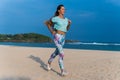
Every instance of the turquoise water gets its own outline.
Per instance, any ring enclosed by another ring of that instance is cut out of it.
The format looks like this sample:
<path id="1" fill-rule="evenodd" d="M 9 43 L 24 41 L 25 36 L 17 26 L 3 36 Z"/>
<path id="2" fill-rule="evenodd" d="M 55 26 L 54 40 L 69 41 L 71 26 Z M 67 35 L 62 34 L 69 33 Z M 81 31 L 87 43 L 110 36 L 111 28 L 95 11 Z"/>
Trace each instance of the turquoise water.
<path id="1" fill-rule="evenodd" d="M 64 46 L 64 48 L 73 49 L 78 49 L 93 50 L 100 50 L 115 51 L 120 51 L 120 44 L 116 43 L 95 43 L 97 42 L 89 43 L 85 43 L 80 42 L 76 43 L 66 43 Z M 54 43 L 21 43 L 7 42 L 0 42 L 0 45 L 6 45 L 19 46 L 34 47 L 40 47 L 51 48 L 55 48 L 55 47 Z"/>

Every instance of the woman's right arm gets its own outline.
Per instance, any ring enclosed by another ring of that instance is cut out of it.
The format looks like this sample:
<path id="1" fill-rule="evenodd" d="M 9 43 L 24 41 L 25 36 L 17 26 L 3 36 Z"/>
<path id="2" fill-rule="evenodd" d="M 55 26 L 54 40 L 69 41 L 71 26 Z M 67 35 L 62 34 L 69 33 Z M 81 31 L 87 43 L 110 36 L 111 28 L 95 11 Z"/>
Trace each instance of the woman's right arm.
<path id="1" fill-rule="evenodd" d="M 53 34 L 54 35 L 56 33 L 53 29 L 52 27 L 53 25 L 52 21 L 48 20 L 44 22 L 46 23 L 44 24 L 46 24 L 48 28 L 52 35 Z"/>

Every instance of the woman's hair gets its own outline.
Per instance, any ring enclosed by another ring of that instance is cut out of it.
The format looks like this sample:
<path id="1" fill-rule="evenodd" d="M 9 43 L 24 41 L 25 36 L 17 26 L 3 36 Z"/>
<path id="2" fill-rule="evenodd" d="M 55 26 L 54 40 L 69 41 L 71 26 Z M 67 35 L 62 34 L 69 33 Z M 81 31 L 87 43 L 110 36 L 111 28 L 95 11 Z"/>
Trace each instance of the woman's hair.
<path id="1" fill-rule="evenodd" d="M 62 6 L 63 7 L 65 6 L 61 4 L 62 5 L 58 5 L 54 16 L 58 16 L 59 14 L 58 10 L 60 10 Z"/>
<path id="2" fill-rule="evenodd" d="M 60 10 L 62 6 L 63 7 L 65 6 L 61 4 L 62 5 L 58 5 L 55 13 L 53 17 L 56 16 L 60 15 L 59 14 L 58 10 Z M 51 19 L 53 18 L 48 19 L 50 20 L 45 21 L 45 24 L 48 25 L 53 26 L 54 24 Z"/>

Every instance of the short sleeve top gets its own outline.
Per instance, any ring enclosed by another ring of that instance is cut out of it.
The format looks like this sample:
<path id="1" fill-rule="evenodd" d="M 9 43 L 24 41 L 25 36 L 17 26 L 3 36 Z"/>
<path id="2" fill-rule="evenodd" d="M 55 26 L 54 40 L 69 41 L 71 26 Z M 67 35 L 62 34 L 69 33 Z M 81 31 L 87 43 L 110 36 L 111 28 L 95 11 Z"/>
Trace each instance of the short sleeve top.
<path id="1" fill-rule="evenodd" d="M 57 30 L 64 31 L 62 32 L 67 32 L 68 20 L 69 19 L 65 18 L 63 19 L 57 16 L 53 17 L 51 20 L 54 24 L 54 28 Z"/>

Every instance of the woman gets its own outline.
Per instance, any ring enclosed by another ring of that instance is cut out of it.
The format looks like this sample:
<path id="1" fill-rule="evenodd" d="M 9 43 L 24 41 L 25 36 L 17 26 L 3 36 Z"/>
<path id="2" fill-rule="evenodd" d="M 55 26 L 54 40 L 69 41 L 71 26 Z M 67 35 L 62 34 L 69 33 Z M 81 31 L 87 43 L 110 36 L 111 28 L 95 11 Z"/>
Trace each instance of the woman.
<path id="1" fill-rule="evenodd" d="M 65 40 L 65 35 L 67 31 L 68 31 L 70 27 L 71 21 L 64 17 L 64 14 L 65 10 L 64 5 L 59 5 L 57 8 L 56 13 L 55 11 L 55 16 L 50 19 L 50 20 L 45 22 L 45 23 L 47 26 L 49 30 L 52 34 L 54 38 L 55 39 L 53 39 L 56 46 L 57 47 L 55 51 L 50 57 L 48 61 L 48 64 L 47 69 L 50 70 L 51 70 L 51 64 L 54 58 L 58 55 L 59 57 L 59 61 L 58 59 L 60 69 L 61 71 L 61 75 L 63 76 L 67 75 L 67 71 L 66 73 L 64 69 L 63 58 L 64 56 L 63 47 Z"/>

